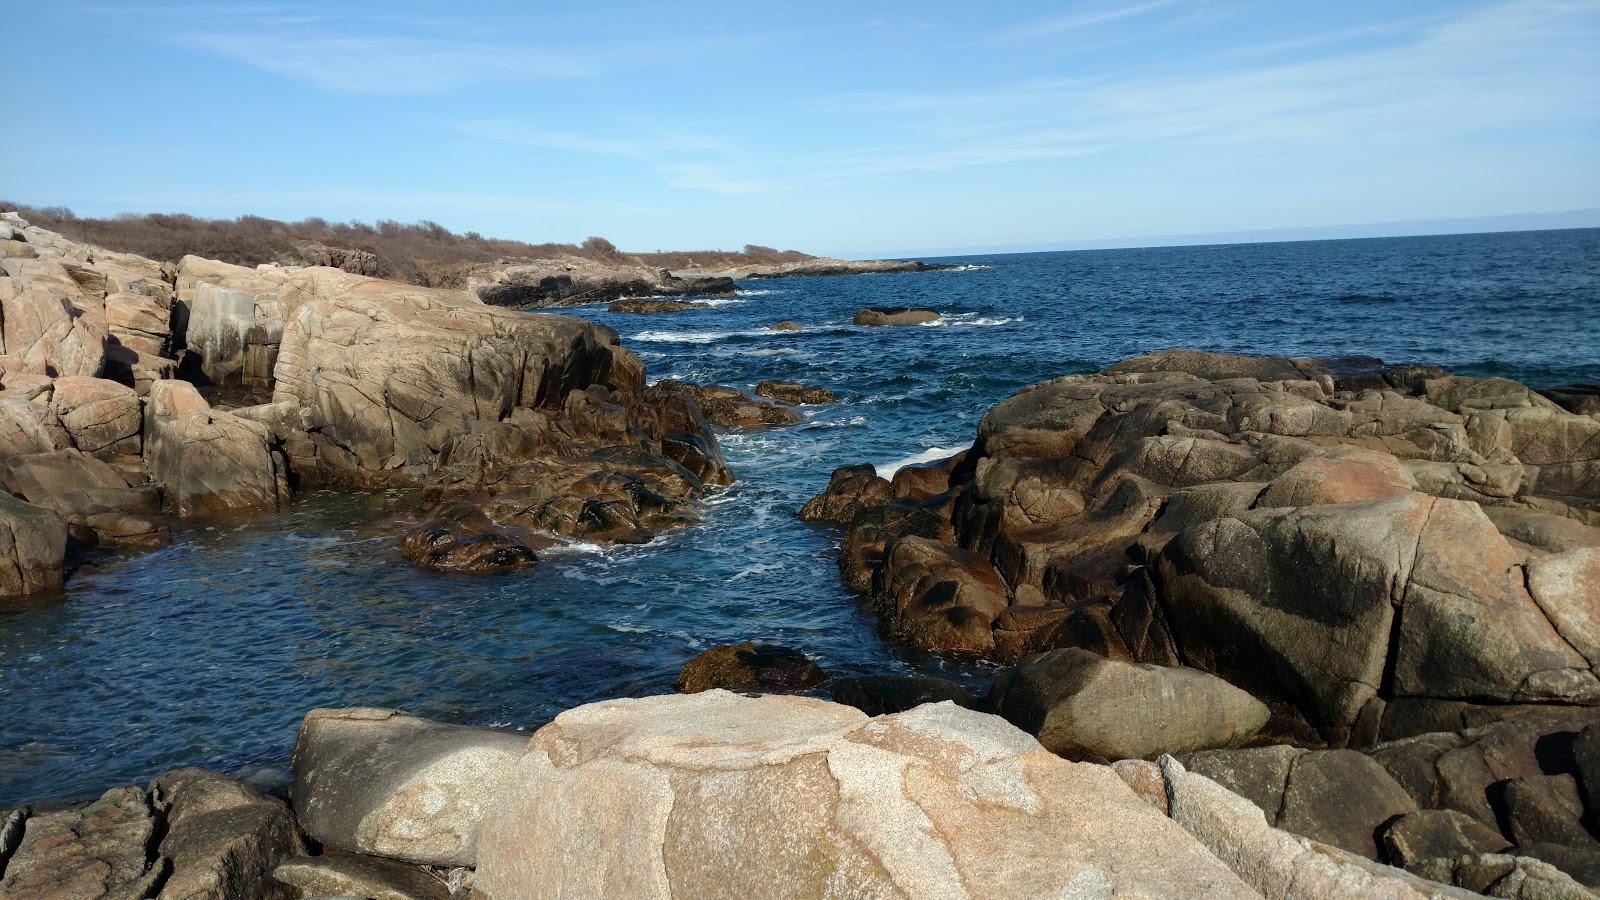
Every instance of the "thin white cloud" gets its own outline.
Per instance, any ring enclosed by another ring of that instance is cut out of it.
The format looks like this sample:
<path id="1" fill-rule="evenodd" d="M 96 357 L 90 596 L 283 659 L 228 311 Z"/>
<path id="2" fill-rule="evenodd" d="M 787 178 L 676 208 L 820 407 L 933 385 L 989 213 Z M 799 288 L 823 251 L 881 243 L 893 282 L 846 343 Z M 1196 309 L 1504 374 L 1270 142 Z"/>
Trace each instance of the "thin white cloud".
<path id="1" fill-rule="evenodd" d="M 777 186 L 768 180 L 743 177 L 732 174 L 715 165 L 692 163 L 661 166 L 660 171 L 669 177 L 668 185 L 675 188 L 735 196 L 747 196 L 768 193 Z"/>
<path id="2" fill-rule="evenodd" d="M 1071 14 L 1026 23 L 996 32 L 994 38 L 1004 40 L 1039 38 L 1092 28 L 1146 15 L 1159 10 L 1177 5 L 1183 0 L 1146 0 L 1142 2 L 1113 6 L 1090 7 Z"/>

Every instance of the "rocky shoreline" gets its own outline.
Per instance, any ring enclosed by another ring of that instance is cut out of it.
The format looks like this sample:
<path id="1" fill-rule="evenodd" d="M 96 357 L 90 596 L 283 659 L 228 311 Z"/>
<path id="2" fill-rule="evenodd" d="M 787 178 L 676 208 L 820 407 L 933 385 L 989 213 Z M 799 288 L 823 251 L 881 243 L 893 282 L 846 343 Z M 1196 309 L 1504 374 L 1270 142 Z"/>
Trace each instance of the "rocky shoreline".
<path id="1" fill-rule="evenodd" d="M 831 678 L 800 649 L 751 642 L 710 649 L 684 667 L 675 695 L 589 703 L 526 735 L 430 722 L 387 709 L 312 710 L 304 719 L 282 797 L 202 770 L 181 769 L 80 805 L 31 804 L 0 814 L 0 897 L 192 897 L 867 896 L 1194 896 L 1587 897 L 1600 885 L 1600 422 L 1590 389 L 1535 392 L 1515 382 L 1362 359 L 1279 359 L 1173 350 L 1033 386 L 990 409 L 967 452 L 880 478 L 870 465 L 840 468 L 800 517 L 842 531 L 839 572 L 895 638 L 928 651 L 989 659 L 1002 667 L 984 690 L 907 676 Z M 644 365 L 609 330 L 577 319 L 504 309 L 477 292 L 414 287 L 327 267 L 241 267 L 190 257 L 171 265 L 75 243 L 4 213 L 0 226 L 0 599 L 59 591 L 76 555 L 96 546 L 132 553 L 166 543 L 170 521 L 229 519 L 272 512 L 313 487 L 415 489 L 421 504 L 391 525 L 402 556 L 427 569 L 488 575 L 528 568 L 555 542 L 632 543 L 695 521 L 701 500 L 732 480 L 717 433 L 799 424 L 799 405 L 834 402 L 827 389 L 782 380 L 741 388 L 646 380 Z M 862 325 L 926 324 L 937 310 L 864 309 Z M 690 288 L 757 273 L 677 273 Z M 839 273 L 813 259 L 782 275 Z"/>

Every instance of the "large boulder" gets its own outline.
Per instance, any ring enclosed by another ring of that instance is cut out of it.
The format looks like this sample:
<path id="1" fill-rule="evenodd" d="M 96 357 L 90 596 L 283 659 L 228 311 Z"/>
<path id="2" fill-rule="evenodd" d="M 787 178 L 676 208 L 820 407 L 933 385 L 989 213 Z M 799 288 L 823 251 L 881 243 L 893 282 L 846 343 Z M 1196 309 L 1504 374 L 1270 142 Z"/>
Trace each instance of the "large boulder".
<path id="1" fill-rule="evenodd" d="M 0 494 L 0 598 L 13 598 L 58 588 L 62 585 L 67 533 L 66 524 L 58 514 L 48 509 L 25 502 L 7 494 Z"/>
<path id="2" fill-rule="evenodd" d="M 488 810 L 526 745 L 526 737 L 487 729 L 438 724 L 380 708 L 314 709 L 301 725 L 292 760 L 294 807 L 302 830 L 319 843 L 346 850 L 437 866 L 473 866 L 476 860 L 479 832 Z"/>
<path id="3" fill-rule="evenodd" d="M 885 503 L 890 497 L 890 482 L 878 475 L 874 467 L 866 465 L 840 467 L 832 473 L 826 490 L 806 503 L 799 513 L 800 518 L 806 521 L 848 525 L 860 509 Z"/>
<path id="4" fill-rule="evenodd" d="M 168 505 L 182 517 L 219 517 L 278 509 L 289 500 L 286 468 L 281 456 L 270 449 L 268 428 L 262 423 L 211 408 L 190 383 L 164 380 L 153 385 L 145 410 L 145 457 L 151 476 L 163 486 Z"/>
<path id="5" fill-rule="evenodd" d="M 1153 758 L 1162 754 L 1236 746 L 1256 733 L 1268 721 L 1269 709 L 1246 693 L 1209 674 L 1186 668 L 1170 668 L 1111 660 L 1079 648 L 1063 648 L 1036 655 L 998 676 L 988 704 L 1013 724 L 1037 736 L 1044 747 L 1069 758 Z"/>
<path id="6" fill-rule="evenodd" d="M 617 343 L 616 333 L 580 320 L 491 308 L 459 292 L 429 290 L 360 278 L 338 293 L 302 303 L 286 321 L 275 375 L 274 401 L 291 401 L 306 410 L 319 465 L 341 479 L 362 484 L 419 482 L 435 469 L 454 440 L 473 432 L 476 425 L 504 421 L 516 408 L 561 410 L 570 394 L 591 386 L 608 386 L 632 397 L 642 389 L 643 366 Z"/>
<path id="7" fill-rule="evenodd" d="M 804 421 L 802 417 L 786 405 L 751 396 L 738 389 L 721 385 L 697 385 L 671 380 L 664 380 L 656 384 L 657 389 L 679 393 L 693 400 L 709 421 L 725 428 L 746 429 L 790 425 Z"/>
<path id="8" fill-rule="evenodd" d="M 754 392 L 757 396 L 768 397 L 782 402 L 797 405 L 834 403 L 837 398 L 831 390 L 822 387 L 808 386 L 795 382 L 772 380 L 764 380 L 755 387 Z"/>
<path id="9" fill-rule="evenodd" d="M 167 542 L 167 526 L 160 520 L 161 494 L 155 485 L 130 486 L 124 476 L 104 461 L 70 449 L 0 459 L 0 486 L 29 502 L 56 512 L 67 524 L 72 538 L 85 545 L 158 546 Z"/>
<path id="10" fill-rule="evenodd" d="M 102 378 L 68 376 L 55 379 L 51 401 L 61 425 L 77 449 L 96 456 L 128 455 L 137 456 L 141 454 L 142 407 L 138 396 L 133 388 Z"/>
<path id="11" fill-rule="evenodd" d="M 475 888 L 490 900 L 542 896 L 1007 896 L 1252 896 L 1238 877 L 1127 788 L 1109 768 L 1064 762 L 1001 720 L 942 703 L 875 720 L 847 707 L 796 697 L 750 698 L 714 691 L 687 696 L 608 701 L 565 712 L 538 732 L 499 793 L 481 834 Z"/>
<path id="12" fill-rule="evenodd" d="M 1273 823 L 1278 827 L 1377 861 L 1380 857 L 1376 836 L 1382 827 L 1397 817 L 1417 811 L 1417 803 L 1377 762 L 1354 750 L 1340 749 L 1310 752 L 1296 757 L 1288 770 L 1281 810 Z"/>
<path id="13" fill-rule="evenodd" d="M 33 373 L 54 376 L 96 376 L 103 370 L 108 329 L 102 308 L 89 300 L 59 265 L 52 264 L 56 272 L 42 272 L 6 265 L 10 277 L 0 277 L 0 371 Z"/>

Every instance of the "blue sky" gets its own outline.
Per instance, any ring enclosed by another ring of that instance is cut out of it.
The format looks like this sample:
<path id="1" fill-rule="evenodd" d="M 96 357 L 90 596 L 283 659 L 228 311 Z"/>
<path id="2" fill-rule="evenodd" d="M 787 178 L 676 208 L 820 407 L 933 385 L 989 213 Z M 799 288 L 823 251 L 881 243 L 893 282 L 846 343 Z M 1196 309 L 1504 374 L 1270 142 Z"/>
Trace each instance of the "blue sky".
<path id="1" fill-rule="evenodd" d="M 1061 3 L 748 3 L 88 4 L 58 0 L 9 8 L 4 52 L 9 85 L 0 197 L 98 215 L 126 211 L 437 221 L 454 229 L 533 240 L 576 240 L 598 233 L 629 249 L 731 247 L 751 242 L 835 253 L 1038 244 L 1098 239 L 1600 208 L 1600 0 L 1291 3 L 1218 0 L 1115 0 Z"/>

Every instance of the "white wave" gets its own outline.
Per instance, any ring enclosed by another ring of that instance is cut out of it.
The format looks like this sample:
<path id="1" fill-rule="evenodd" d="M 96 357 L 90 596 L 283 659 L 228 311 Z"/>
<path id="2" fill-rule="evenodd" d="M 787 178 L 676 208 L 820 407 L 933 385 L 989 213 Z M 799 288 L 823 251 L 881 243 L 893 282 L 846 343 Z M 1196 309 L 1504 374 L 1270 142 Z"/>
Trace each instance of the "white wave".
<path id="1" fill-rule="evenodd" d="M 802 351 L 795 348 L 764 348 L 762 349 L 736 350 L 728 352 L 726 355 L 750 356 L 759 357 L 800 354 Z"/>
<path id="2" fill-rule="evenodd" d="M 769 289 L 737 289 L 736 295 L 742 297 L 756 297 L 787 293 L 787 290 L 767 288 Z"/>
<path id="3" fill-rule="evenodd" d="M 946 459 L 970 448 L 968 447 L 944 448 L 932 447 L 912 456 L 892 462 L 875 466 L 878 475 L 889 480 L 902 468 Z"/>
<path id="4" fill-rule="evenodd" d="M 958 313 L 944 316 L 932 322 L 922 323 L 922 327 L 969 327 L 996 326 L 1025 321 L 1023 316 L 984 317 L 976 313 Z"/>
<path id="5" fill-rule="evenodd" d="M 710 307 L 719 307 L 738 304 L 745 302 L 744 297 L 740 296 L 726 297 L 728 296 L 721 296 L 717 297 L 705 297 L 695 298 L 693 302 Z"/>
<path id="6" fill-rule="evenodd" d="M 958 272 L 975 271 L 991 269 L 993 266 L 978 264 L 963 264 L 952 267 L 946 271 Z"/>
<path id="7" fill-rule="evenodd" d="M 771 333 L 766 329 L 754 330 L 706 331 L 681 331 L 647 330 L 631 336 L 628 340 L 647 342 L 686 343 L 700 344 L 711 343 L 731 337 L 746 336 L 765 336 Z"/>

